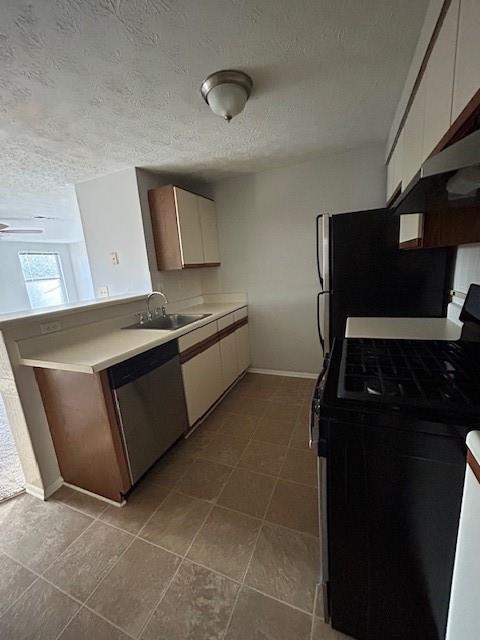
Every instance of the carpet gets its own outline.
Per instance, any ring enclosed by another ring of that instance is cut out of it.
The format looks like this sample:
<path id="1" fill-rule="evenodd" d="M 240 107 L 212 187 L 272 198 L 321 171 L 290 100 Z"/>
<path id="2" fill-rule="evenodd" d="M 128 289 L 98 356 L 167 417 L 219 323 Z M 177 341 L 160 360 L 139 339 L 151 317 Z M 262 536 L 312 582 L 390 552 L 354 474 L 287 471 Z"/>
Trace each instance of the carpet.
<path id="1" fill-rule="evenodd" d="M 25 480 L 16 449 L 14 441 L 9 428 L 6 414 L 2 399 L 0 398 L 0 502 L 12 497 L 24 491 L 25 487 Z"/>

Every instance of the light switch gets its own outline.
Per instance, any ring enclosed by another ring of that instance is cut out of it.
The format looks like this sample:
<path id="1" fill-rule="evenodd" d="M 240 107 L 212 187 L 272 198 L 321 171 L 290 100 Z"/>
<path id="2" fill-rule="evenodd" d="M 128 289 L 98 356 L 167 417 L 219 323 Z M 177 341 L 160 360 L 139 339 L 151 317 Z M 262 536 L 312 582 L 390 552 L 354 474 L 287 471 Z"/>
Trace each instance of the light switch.
<path id="1" fill-rule="evenodd" d="M 111 261 L 113 265 L 119 265 L 119 257 L 117 252 L 113 252 L 109 255 L 111 255 Z"/>

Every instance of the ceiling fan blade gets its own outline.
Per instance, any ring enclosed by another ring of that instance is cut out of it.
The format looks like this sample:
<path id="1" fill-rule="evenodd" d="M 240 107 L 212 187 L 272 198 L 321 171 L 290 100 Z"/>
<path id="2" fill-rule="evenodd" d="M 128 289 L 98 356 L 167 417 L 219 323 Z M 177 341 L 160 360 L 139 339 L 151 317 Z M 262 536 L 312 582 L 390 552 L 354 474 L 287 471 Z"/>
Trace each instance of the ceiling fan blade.
<path id="1" fill-rule="evenodd" d="M 39 229 L 13 229 L 7 228 L 9 229 L 0 229 L 0 233 L 7 234 L 40 234 L 44 232 L 43 230 Z"/>

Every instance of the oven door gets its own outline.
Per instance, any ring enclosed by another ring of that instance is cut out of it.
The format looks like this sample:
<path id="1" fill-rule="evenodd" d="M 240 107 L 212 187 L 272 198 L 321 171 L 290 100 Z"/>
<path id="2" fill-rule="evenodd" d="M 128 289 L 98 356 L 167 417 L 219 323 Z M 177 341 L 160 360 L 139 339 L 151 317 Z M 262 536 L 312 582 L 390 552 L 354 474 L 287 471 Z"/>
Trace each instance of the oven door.
<path id="1" fill-rule="evenodd" d="M 321 413 L 321 404 L 328 368 L 328 356 L 324 361 L 323 367 L 316 384 L 311 403 L 310 438 L 310 448 L 318 450 L 317 468 L 318 472 L 319 518 L 320 544 L 321 559 L 319 588 L 322 598 L 323 618 L 327 623 L 329 619 L 328 584 L 329 577 L 328 556 L 327 498 L 327 447 L 326 430 L 322 424 Z"/>

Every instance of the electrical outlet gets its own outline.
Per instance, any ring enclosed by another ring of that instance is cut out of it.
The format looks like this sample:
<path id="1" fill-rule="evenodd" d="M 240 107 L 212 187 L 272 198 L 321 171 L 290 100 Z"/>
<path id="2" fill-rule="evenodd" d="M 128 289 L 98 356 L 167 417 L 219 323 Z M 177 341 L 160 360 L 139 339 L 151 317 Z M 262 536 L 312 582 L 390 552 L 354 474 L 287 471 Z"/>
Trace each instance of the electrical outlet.
<path id="1" fill-rule="evenodd" d="M 97 287 L 97 297 L 101 298 L 110 296 L 109 295 L 109 290 L 107 285 L 103 285 L 105 286 L 101 286 Z"/>
<path id="2" fill-rule="evenodd" d="M 40 324 L 40 329 L 42 334 L 47 334 L 59 331 L 63 328 L 62 327 L 61 322 L 57 321 L 56 322 L 52 322 L 48 323 Z"/>
<path id="3" fill-rule="evenodd" d="M 119 257 L 117 252 L 113 252 L 109 255 L 111 256 L 111 261 L 114 266 L 119 265 Z"/>

